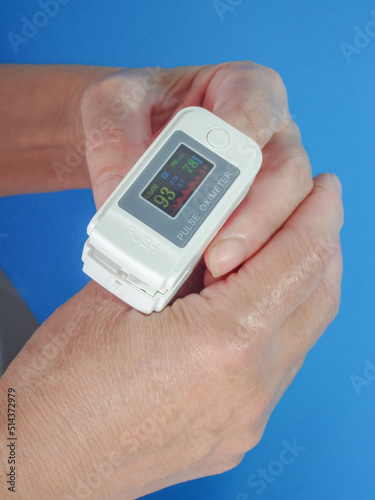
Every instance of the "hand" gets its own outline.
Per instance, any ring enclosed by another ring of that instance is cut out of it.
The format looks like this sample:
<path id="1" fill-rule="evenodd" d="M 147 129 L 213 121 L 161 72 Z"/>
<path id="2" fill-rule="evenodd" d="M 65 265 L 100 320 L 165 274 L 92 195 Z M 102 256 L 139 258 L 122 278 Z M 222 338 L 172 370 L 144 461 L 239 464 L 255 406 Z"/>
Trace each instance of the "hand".
<path id="1" fill-rule="evenodd" d="M 300 368 L 307 353 L 338 312 L 342 267 L 339 234 L 343 219 L 340 185 L 335 175 L 323 174 L 315 179 L 313 190 L 263 248 L 229 277 L 207 287 L 199 294 L 191 294 L 156 314 L 145 316 L 127 306 L 93 282 L 55 312 L 39 329 L 13 362 L 0 380 L 1 395 L 11 386 L 16 388 L 19 469 L 22 478 L 19 482 L 18 496 L 19 500 L 50 500 L 52 491 L 55 500 L 79 498 L 122 500 L 132 499 L 175 483 L 225 471 L 237 465 L 244 454 L 258 443 L 271 412 Z M 10 498 L 3 477 L 4 498 Z M 6 420 L 3 414 L 0 423 L 4 427 Z"/>
<path id="2" fill-rule="evenodd" d="M 263 149 L 264 160 L 260 171 L 248 195 L 212 242 L 205 253 L 205 261 L 208 269 L 205 273 L 205 285 L 235 269 L 257 252 L 282 225 L 312 189 L 313 184 L 309 160 L 301 143 L 299 130 L 289 115 L 286 91 L 280 77 L 271 69 L 249 62 L 235 62 L 215 66 L 189 67 L 170 69 L 151 68 L 145 69 L 128 69 L 103 79 L 87 88 L 82 101 L 82 116 L 87 145 L 87 162 L 98 209 L 137 160 L 177 111 L 184 107 L 193 105 L 205 107 L 255 140 Z"/>

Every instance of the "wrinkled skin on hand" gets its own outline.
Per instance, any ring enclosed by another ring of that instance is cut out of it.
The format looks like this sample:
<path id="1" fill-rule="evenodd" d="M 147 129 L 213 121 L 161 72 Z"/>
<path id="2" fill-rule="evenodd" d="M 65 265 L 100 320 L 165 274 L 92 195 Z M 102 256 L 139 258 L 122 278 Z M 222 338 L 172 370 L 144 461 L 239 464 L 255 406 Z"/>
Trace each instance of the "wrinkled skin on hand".
<path id="1" fill-rule="evenodd" d="M 286 90 L 279 75 L 271 69 L 246 61 L 211 66 L 185 67 L 170 69 L 153 68 L 141 69 L 128 69 L 105 78 L 88 88 L 82 100 L 82 115 L 87 144 L 87 161 L 97 208 L 101 205 L 168 122 L 181 109 L 188 106 L 203 106 L 253 139 L 263 148 L 263 165 L 248 195 L 211 244 L 205 255 L 206 264 L 211 273 L 206 275 L 206 279 L 220 276 L 231 271 L 259 250 L 292 213 L 311 190 L 313 185 L 309 160 L 301 142 L 299 129 L 289 114 Z"/>
<path id="2" fill-rule="evenodd" d="M 92 86 L 83 99 L 83 121 L 92 145 L 88 150 L 88 160 L 97 206 L 101 205 L 112 189 L 175 112 L 187 105 L 203 105 L 252 137 L 263 147 L 264 164 L 249 194 L 207 249 L 204 261 L 191 279 L 190 292 L 159 313 L 145 316 L 126 305 L 93 282 L 57 310 L 34 335 L 1 378 L 2 389 L 16 380 L 20 401 L 19 429 L 26 437 L 24 462 L 30 464 L 25 473 L 30 484 L 28 498 L 48 499 L 52 490 L 56 499 L 75 498 L 88 487 L 91 499 L 131 499 L 179 482 L 226 471 L 239 464 L 244 454 L 258 443 L 272 411 L 302 365 L 305 356 L 336 315 L 339 307 L 342 264 L 339 236 L 343 221 L 340 183 L 335 175 L 323 174 L 312 180 L 308 161 L 296 126 L 289 118 L 284 122 L 275 118 L 275 110 L 286 106 L 286 93 L 279 77 L 270 70 L 248 63 L 231 63 L 215 67 L 162 70 L 159 81 L 134 108 L 120 114 L 113 110 L 108 116 L 109 102 L 124 103 L 146 75 L 145 70 L 128 70 Z M 243 244 L 235 259 L 222 248 L 230 240 Z M 117 126 L 104 133 L 90 134 L 105 118 Z M 40 445 L 40 429 L 48 446 Z M 32 463 L 39 463 L 37 478 Z M 256 132 L 269 127 L 269 135 Z"/>

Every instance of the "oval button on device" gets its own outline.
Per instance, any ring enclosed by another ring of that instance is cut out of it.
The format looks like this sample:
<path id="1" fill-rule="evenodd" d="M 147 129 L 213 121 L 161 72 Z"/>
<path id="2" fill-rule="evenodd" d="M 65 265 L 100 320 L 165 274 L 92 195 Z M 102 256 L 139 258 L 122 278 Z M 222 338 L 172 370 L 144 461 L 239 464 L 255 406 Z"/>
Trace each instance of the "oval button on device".
<path id="1" fill-rule="evenodd" d="M 213 128 L 215 129 L 210 130 L 207 135 L 207 139 L 210 145 L 215 148 L 220 149 L 225 147 L 229 144 L 230 138 L 228 133 L 223 129 L 217 128 Z"/>

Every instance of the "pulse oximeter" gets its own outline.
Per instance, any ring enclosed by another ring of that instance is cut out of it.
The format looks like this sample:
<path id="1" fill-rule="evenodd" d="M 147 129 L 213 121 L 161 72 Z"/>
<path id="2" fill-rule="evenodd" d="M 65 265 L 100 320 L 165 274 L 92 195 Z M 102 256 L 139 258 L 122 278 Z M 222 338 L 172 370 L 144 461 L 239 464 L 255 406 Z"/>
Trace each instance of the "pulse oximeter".
<path id="1" fill-rule="evenodd" d="M 87 228 L 88 237 L 83 250 L 83 271 L 102 286 L 131 306 L 146 314 L 163 309 L 188 277 L 215 235 L 244 198 L 261 166 L 262 158 L 261 150 L 254 141 L 209 111 L 198 107 L 187 107 L 178 112 L 138 161 L 92 219 Z"/>

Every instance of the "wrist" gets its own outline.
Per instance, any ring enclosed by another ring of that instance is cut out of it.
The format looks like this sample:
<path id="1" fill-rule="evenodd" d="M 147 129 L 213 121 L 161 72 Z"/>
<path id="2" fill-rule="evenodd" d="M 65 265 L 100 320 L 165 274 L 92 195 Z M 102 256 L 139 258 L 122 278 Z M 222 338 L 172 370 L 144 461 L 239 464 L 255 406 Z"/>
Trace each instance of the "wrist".
<path id="1" fill-rule="evenodd" d="M 55 129 L 57 146 L 60 151 L 59 157 L 51 162 L 51 168 L 59 185 L 58 189 L 91 188 L 90 176 L 88 170 L 86 159 L 87 139 L 84 132 L 81 113 L 81 103 L 83 95 L 86 89 L 95 82 L 105 77 L 117 72 L 121 68 L 114 68 L 90 66 L 62 66 L 55 67 L 54 71 L 60 72 L 61 76 L 65 81 L 63 84 L 64 98 L 61 102 L 64 102 L 59 120 Z"/>
<path id="2" fill-rule="evenodd" d="M 48 500 L 52 497 L 61 500 L 68 498 L 71 486 L 76 484 L 80 475 L 85 473 L 86 469 L 90 470 L 90 464 L 101 456 L 101 450 L 91 446 L 91 455 L 85 452 L 86 444 L 83 437 L 89 435 L 85 427 L 87 423 L 84 418 L 82 423 L 70 415 L 70 408 L 74 414 L 76 397 L 71 396 L 74 390 L 69 391 L 48 368 L 52 361 L 46 358 L 53 353 L 54 344 L 50 341 L 45 343 L 46 352 L 41 349 L 24 349 L 11 364 L 0 380 L 1 409 L 0 416 L 0 499 L 13 499 L 12 492 L 8 490 L 7 475 L 10 471 L 8 440 L 6 405 L 7 392 L 9 387 L 15 388 L 16 411 L 15 418 L 15 491 L 19 500 Z M 64 341 L 65 333 L 60 333 L 60 341 Z M 34 335 L 40 335 L 38 329 Z M 78 430 L 82 429 L 82 436 Z"/>
<path id="3" fill-rule="evenodd" d="M 87 296 L 82 304 L 77 296 L 70 301 L 70 321 L 66 322 L 64 311 L 65 305 L 53 314 L 34 334 L 30 341 L 17 356 L 0 379 L 0 498 L 9 499 L 13 498 L 8 488 L 6 475 L 9 471 L 8 463 L 6 398 L 8 387 L 13 387 L 16 392 L 16 491 L 18 500 L 49 500 L 52 496 L 57 500 L 65 500 L 79 497 L 81 491 L 90 491 L 92 500 L 101 500 L 109 495 L 117 481 L 121 485 L 126 472 L 127 450 L 118 449 L 118 427 L 108 428 L 103 419 L 108 409 L 102 399 L 106 393 L 97 392 L 95 383 L 92 388 L 85 385 L 85 372 L 85 355 L 71 364 L 65 351 L 83 332 L 94 330 L 90 312 L 79 313 L 79 323 L 76 309 L 88 311 L 97 306 L 93 298 Z M 132 500 L 139 497 L 138 487 L 130 487 L 128 492 L 125 484 L 124 500 Z"/>
<path id="4" fill-rule="evenodd" d="M 1 182 L 0 195 L 9 195 L 23 193 L 38 192 L 91 187 L 85 157 L 85 143 L 80 108 L 82 95 L 87 87 L 97 80 L 119 70 L 114 68 L 87 66 L 43 65 L 2 65 L 0 77 L 0 108 L 2 112 L 2 120 L 0 124 L 0 155 L 2 160 L 0 166 Z"/>

